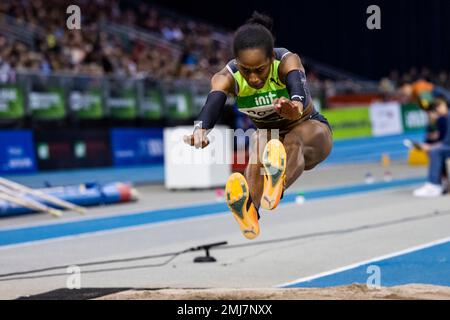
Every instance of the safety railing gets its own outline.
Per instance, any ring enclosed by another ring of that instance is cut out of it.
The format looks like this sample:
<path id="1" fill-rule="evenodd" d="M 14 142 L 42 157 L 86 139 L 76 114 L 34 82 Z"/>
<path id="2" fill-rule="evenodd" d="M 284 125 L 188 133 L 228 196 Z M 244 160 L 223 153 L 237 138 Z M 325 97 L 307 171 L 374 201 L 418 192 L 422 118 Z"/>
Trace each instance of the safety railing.
<path id="1" fill-rule="evenodd" d="M 33 48 L 35 44 L 36 37 L 43 37 L 45 34 L 42 28 L 24 21 L 20 21 L 10 16 L 4 14 L 0 14 L 0 31 L 4 36 L 9 37 L 22 42 Z"/>
<path id="2" fill-rule="evenodd" d="M 103 31 L 112 34 L 119 36 L 128 40 L 138 40 L 142 41 L 159 48 L 165 49 L 169 49 L 174 55 L 174 56 L 179 57 L 182 53 L 181 47 L 164 39 L 160 36 L 153 34 L 149 31 L 140 29 L 140 28 L 121 25 L 109 22 L 104 22 L 101 27 Z"/>

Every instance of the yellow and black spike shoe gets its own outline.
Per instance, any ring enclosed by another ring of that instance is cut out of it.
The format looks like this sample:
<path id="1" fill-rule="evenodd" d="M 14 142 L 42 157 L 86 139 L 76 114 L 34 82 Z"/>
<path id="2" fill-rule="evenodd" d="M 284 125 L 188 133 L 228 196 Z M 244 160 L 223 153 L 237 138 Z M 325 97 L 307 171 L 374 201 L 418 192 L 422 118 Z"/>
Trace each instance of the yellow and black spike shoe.
<path id="1" fill-rule="evenodd" d="M 228 179 L 225 190 L 226 200 L 227 204 L 238 224 L 244 236 L 248 239 L 254 239 L 260 234 L 259 220 L 259 214 L 251 199 L 248 185 L 244 176 L 239 173 L 233 173 Z"/>
<path id="2" fill-rule="evenodd" d="M 261 207 L 267 210 L 272 210 L 277 207 L 283 195 L 285 183 L 286 175 L 287 155 L 283 144 L 277 139 L 272 139 L 266 145 L 262 157 L 262 163 L 265 171 L 264 180 L 264 187 L 261 202 Z"/>

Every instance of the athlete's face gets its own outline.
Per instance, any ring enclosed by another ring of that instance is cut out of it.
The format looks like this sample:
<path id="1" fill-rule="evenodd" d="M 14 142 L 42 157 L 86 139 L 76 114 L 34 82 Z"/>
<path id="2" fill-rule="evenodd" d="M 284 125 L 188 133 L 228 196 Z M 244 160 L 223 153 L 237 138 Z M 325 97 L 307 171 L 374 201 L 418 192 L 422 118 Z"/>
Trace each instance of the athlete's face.
<path id="1" fill-rule="evenodd" d="M 263 49 L 245 49 L 240 51 L 236 59 L 237 66 L 239 71 L 245 79 L 250 86 L 256 89 L 261 89 L 264 85 L 270 73 L 271 65 L 273 61 L 273 56 L 268 57 Z"/>

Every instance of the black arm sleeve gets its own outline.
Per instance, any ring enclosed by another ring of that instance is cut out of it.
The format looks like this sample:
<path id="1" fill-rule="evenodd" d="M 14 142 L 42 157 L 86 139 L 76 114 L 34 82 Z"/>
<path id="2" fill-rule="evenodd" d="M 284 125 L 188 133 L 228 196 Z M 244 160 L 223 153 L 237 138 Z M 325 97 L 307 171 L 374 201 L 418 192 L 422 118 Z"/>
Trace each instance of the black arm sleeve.
<path id="1" fill-rule="evenodd" d="M 208 94 L 207 99 L 196 121 L 201 123 L 201 128 L 209 130 L 213 128 L 218 120 L 223 111 L 226 101 L 227 97 L 225 93 L 221 91 L 213 91 Z"/>
<path id="2" fill-rule="evenodd" d="M 291 100 L 296 101 L 300 101 L 306 109 L 311 99 L 308 87 L 306 81 L 306 77 L 305 73 L 299 70 L 292 70 L 287 74 L 286 79 L 286 83 L 287 89 L 291 98 Z"/>

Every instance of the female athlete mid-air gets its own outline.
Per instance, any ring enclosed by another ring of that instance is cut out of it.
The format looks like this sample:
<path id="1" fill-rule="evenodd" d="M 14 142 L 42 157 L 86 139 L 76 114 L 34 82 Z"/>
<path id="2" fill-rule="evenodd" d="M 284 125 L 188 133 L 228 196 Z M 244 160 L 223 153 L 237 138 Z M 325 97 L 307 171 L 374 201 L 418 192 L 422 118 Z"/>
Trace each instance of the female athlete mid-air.
<path id="1" fill-rule="evenodd" d="M 305 70 L 298 55 L 283 48 L 274 48 L 274 38 L 271 32 L 272 24 L 271 18 L 255 12 L 249 20 L 235 32 L 233 43 L 234 59 L 211 78 L 211 89 L 204 106 L 197 119 L 201 125 L 195 127 L 192 135 L 183 137 L 185 142 L 197 148 L 205 148 L 209 143 L 207 135 L 220 117 L 228 95 L 236 96 L 238 109 L 249 116 L 257 128 L 252 138 L 249 162 L 245 170 L 245 175 L 234 173 L 227 180 L 225 192 L 227 204 L 233 214 L 246 238 L 253 239 L 259 235 L 259 207 L 270 210 L 276 209 L 285 190 L 295 182 L 305 170 L 310 170 L 326 159 L 332 148 L 332 131 L 328 122 L 314 107 L 306 82 Z M 278 130 L 278 138 L 270 138 L 274 130 Z"/>

